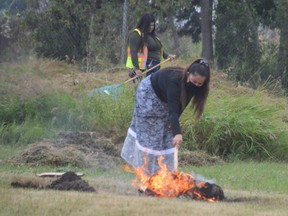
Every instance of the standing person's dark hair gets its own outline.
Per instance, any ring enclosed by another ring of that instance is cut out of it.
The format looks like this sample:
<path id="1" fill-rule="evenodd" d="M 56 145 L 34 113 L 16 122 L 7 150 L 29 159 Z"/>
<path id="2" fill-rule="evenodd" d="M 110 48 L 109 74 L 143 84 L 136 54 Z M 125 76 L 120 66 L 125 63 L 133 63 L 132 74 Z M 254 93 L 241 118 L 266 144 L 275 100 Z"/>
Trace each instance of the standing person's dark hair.
<path id="1" fill-rule="evenodd" d="M 149 13 L 142 15 L 142 16 L 138 23 L 136 27 L 138 29 L 143 33 L 141 37 L 141 43 L 140 48 L 142 52 L 143 48 L 143 47 L 146 42 L 147 45 L 147 40 L 148 34 L 151 34 L 155 39 L 156 34 L 155 33 L 155 26 L 156 22 L 155 18 L 152 14 L 148 14 Z M 150 24 L 153 23 L 154 23 L 154 27 L 152 31 L 150 31 Z M 160 40 L 159 41 L 160 43 Z"/>

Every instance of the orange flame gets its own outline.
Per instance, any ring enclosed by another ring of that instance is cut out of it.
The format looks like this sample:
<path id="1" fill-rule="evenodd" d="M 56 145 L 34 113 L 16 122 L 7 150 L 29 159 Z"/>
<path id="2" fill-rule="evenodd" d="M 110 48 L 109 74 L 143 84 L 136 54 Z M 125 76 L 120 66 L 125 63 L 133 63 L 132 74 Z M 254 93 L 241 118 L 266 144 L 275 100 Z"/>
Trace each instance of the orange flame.
<path id="1" fill-rule="evenodd" d="M 153 192 L 154 195 L 160 197 L 177 197 L 181 195 L 186 195 L 191 194 L 196 199 L 205 200 L 211 202 L 217 201 L 217 198 L 208 198 L 203 195 L 199 190 L 199 188 L 206 187 L 206 182 L 202 182 L 196 183 L 194 177 L 191 175 L 186 173 L 175 171 L 169 171 L 168 167 L 162 162 L 164 158 L 161 155 L 158 159 L 158 163 L 161 169 L 155 174 L 149 177 L 145 172 L 145 168 L 147 167 L 147 160 L 144 161 L 144 165 L 140 167 L 133 169 L 137 179 L 134 179 L 132 185 L 144 191 L 148 189 Z"/>

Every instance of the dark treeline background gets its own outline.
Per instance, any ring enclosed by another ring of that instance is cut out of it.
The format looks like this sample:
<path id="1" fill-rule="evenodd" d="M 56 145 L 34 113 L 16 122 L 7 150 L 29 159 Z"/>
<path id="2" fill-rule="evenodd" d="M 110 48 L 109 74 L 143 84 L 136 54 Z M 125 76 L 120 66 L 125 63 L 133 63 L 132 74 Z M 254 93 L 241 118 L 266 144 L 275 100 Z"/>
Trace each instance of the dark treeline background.
<path id="1" fill-rule="evenodd" d="M 11 62 L 25 59 L 30 56 L 35 56 L 63 60 L 75 64 L 84 71 L 95 72 L 100 71 L 106 68 L 124 65 L 127 38 L 130 31 L 135 28 L 137 22 L 143 13 L 153 13 L 157 20 L 157 32 L 161 38 L 167 51 L 176 54 L 183 60 L 189 60 L 197 52 L 191 48 L 191 44 L 199 44 L 200 52 L 196 54 L 205 57 L 213 64 L 215 69 L 226 71 L 230 79 L 238 83 L 245 84 L 255 88 L 264 84 L 279 85 L 284 89 L 288 90 L 288 1 L 284 0 L 175 0 L 168 1 L 158 0 L 143 1 L 139 0 L 112 0 L 108 1 L 98 0 L 0 0 L 0 62 Z"/>

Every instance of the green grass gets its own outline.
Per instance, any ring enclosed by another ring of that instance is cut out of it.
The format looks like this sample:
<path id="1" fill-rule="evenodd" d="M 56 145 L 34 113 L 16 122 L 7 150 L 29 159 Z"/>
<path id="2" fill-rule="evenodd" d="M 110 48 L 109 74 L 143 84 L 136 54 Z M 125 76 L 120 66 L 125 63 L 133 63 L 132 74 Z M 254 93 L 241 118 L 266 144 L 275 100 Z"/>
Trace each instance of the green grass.
<path id="1" fill-rule="evenodd" d="M 184 136 L 186 141 L 184 147 L 191 150 L 196 149 L 202 149 L 214 155 L 218 155 L 227 159 L 247 159 L 247 158 L 259 160 L 271 159 L 284 160 L 288 160 L 288 124 L 282 120 L 287 112 L 287 98 L 274 98 L 268 95 L 265 91 L 253 90 L 242 87 L 237 88 L 233 88 L 222 83 L 222 85 L 212 89 L 208 99 L 205 111 L 203 116 L 198 123 L 191 120 L 191 115 L 187 109 L 182 118 L 182 122 L 184 126 Z"/>
<path id="2" fill-rule="evenodd" d="M 0 194 L 0 215 L 48 215 L 152 215 L 160 215 L 164 213 L 168 215 L 219 215 L 223 216 L 234 215 L 284 215 L 287 213 L 288 189 L 288 184 L 286 180 L 288 176 L 287 164 L 283 163 L 267 162 L 241 162 L 225 163 L 220 165 L 199 167 L 187 167 L 179 168 L 184 172 L 194 172 L 208 179 L 215 179 L 217 184 L 221 186 L 228 200 L 237 200 L 234 202 L 225 202 L 215 203 L 199 202 L 183 199 L 168 199 L 141 197 L 137 196 L 137 191 L 131 184 L 134 177 L 131 173 L 127 173 L 120 168 L 107 171 L 100 170 L 95 167 L 82 169 L 71 166 L 59 167 L 41 166 L 13 165 L 5 162 L 5 160 L 17 154 L 25 146 L 0 145 Z M 35 173 L 46 172 L 64 172 L 69 170 L 84 173 L 84 179 L 97 190 L 96 194 L 77 192 L 65 192 L 46 190 L 22 189 L 17 189 L 11 188 L 10 184 L 13 178 L 18 177 L 35 178 Z"/>
<path id="3" fill-rule="evenodd" d="M 134 90 L 125 86 L 118 97 L 117 94 L 107 95 L 103 95 L 95 94 L 90 97 L 85 96 L 83 99 L 82 107 L 85 111 L 84 116 L 86 122 L 89 122 L 91 128 L 97 129 L 101 129 L 105 134 L 109 134 L 114 133 L 122 136 L 126 133 L 133 115 L 134 103 Z"/>
<path id="4" fill-rule="evenodd" d="M 139 197 L 136 190 L 131 186 L 132 178 L 131 174 L 125 172 L 120 169 L 105 172 L 94 169 L 73 169 L 85 174 L 83 178 L 98 191 L 96 193 L 72 192 L 64 192 L 48 190 L 20 189 L 11 188 L 10 183 L 14 177 L 34 177 L 37 172 L 52 171 L 66 171 L 68 167 L 58 167 L 60 168 L 46 167 L 12 166 L 5 164 L 0 166 L 0 204 L 0 215 L 47 215 L 146 215 L 184 215 L 219 215 L 223 216 L 234 215 L 284 215 L 287 213 L 288 189 L 287 181 L 288 173 L 286 164 L 276 163 L 237 162 L 221 165 L 217 165 L 209 167 L 187 167 L 182 171 L 190 172 L 191 170 L 208 178 L 215 178 L 218 185 L 222 187 L 227 200 L 231 200 L 234 202 L 220 202 L 216 203 L 200 202 L 184 199 L 153 198 L 143 197 Z"/>
<path id="5" fill-rule="evenodd" d="M 193 121 L 191 111 L 188 107 L 181 118 L 185 142 L 181 147 L 190 150 L 202 149 L 213 155 L 217 155 L 230 160 L 246 159 L 284 161 L 288 161 L 288 137 L 287 110 L 287 98 L 282 97 L 276 98 L 270 95 L 264 90 L 254 90 L 241 86 L 236 87 L 221 78 L 218 82 L 214 77 L 211 83 L 212 87 L 204 114 L 199 122 Z M 26 90 L 25 85 L 21 85 L 21 89 L 17 89 L 13 79 L 9 83 L 14 86 L 8 94 L 1 95 L 0 114 L 0 144 L 25 145 L 42 139 L 55 137 L 59 131 L 67 130 L 80 131 L 98 131 L 107 136 L 121 137 L 125 136 L 132 117 L 134 105 L 134 89 L 127 85 L 118 97 L 103 95 L 88 96 L 83 83 L 81 83 L 82 87 L 73 87 L 77 92 L 77 97 L 52 86 L 46 91 L 41 90 L 36 95 L 30 95 Z M 23 81 L 27 75 L 37 75 L 36 83 L 46 83 L 46 87 L 60 74 L 69 74 L 69 67 L 54 61 L 47 61 L 39 60 L 30 65 L 26 63 L 21 69 L 20 65 L 0 65 L 10 72 L 8 76 L 14 76 Z M 109 75 L 114 78 L 118 76 L 116 72 Z M 39 89 L 31 82 L 29 87 Z M 23 90 L 26 96 L 18 96 Z M 5 73 L 1 72 L 1 77 L 6 77 Z M 22 76 L 17 69 L 23 72 Z M 9 85 L 8 78 L 5 84 Z M 217 77 L 217 73 L 212 75 Z"/>
<path id="6" fill-rule="evenodd" d="M 99 131 L 106 135 L 123 136 L 126 132 L 132 118 L 134 103 L 134 91 L 128 87 L 123 89 L 119 97 L 95 94 L 90 97 L 83 91 L 79 98 L 74 98 L 66 93 L 57 92 L 49 93 L 39 97 L 25 100 L 24 101 L 19 98 L 14 98 L 10 100 L 4 100 L 0 106 L 0 144 L 18 144 L 25 145 L 41 139 L 54 137 L 57 133 L 57 131 L 64 130 Z"/>
<path id="7" fill-rule="evenodd" d="M 287 196 L 261 193 L 245 194 L 238 191 L 229 193 L 233 196 L 239 197 L 244 201 L 230 203 L 226 202 L 211 203 L 177 199 L 167 199 L 140 197 L 136 195 L 113 194 L 101 191 L 97 193 L 61 192 L 57 191 L 44 191 L 15 189 L 0 189 L 0 193 L 4 195 L 0 197 L 0 214 L 4 216 L 11 215 L 69 215 L 73 216 L 80 215 L 111 215 L 115 216 L 132 215 L 147 215 L 151 216 L 164 215 L 176 215 L 180 216 L 191 215 L 216 215 L 227 216 L 234 215 L 238 216 L 257 215 L 269 215 L 282 216 L 287 215 Z"/>
<path id="8" fill-rule="evenodd" d="M 288 125 L 283 119 L 287 113 L 286 107 L 287 99 L 270 97 L 263 91 L 254 91 L 247 89 L 238 89 L 228 92 L 228 86 L 211 90 L 204 114 L 199 122 L 195 122 L 191 117 L 191 111 L 188 107 L 181 118 L 185 142 L 182 148 L 190 150 L 201 149 L 206 151 L 213 155 L 218 155 L 227 159 L 251 159 L 264 160 L 269 159 L 288 160 Z M 118 97 L 94 94 L 91 98 L 84 91 L 79 98 L 74 98 L 68 94 L 57 92 L 46 94 L 40 97 L 24 101 L 16 98 L 3 101 L 0 107 L 0 143 L 24 145 L 45 138 L 54 137 L 59 130 L 68 130 L 101 131 L 104 135 L 124 136 L 132 118 L 134 102 L 134 91 L 127 86 Z"/>
<path id="9" fill-rule="evenodd" d="M 197 167 L 180 167 L 180 170 L 186 172 L 191 173 L 195 172 L 197 174 L 201 175 L 207 179 L 212 179 L 216 180 L 216 184 L 220 185 L 224 189 L 234 190 L 253 191 L 288 193 L 288 181 L 284 180 L 288 178 L 288 174 L 287 163 L 265 162 L 257 162 L 249 161 L 245 162 L 237 161 L 239 162 L 225 163 L 220 165 Z M 54 172 L 63 172 L 71 170 L 78 172 L 84 172 L 88 178 L 98 178 L 100 177 L 108 179 L 119 179 L 123 178 L 127 180 L 127 178 L 131 180 L 131 174 L 123 171 L 119 165 L 119 170 L 104 171 L 93 167 L 91 168 L 81 168 L 70 166 L 61 167 L 37 166 L 32 167 L 24 164 L 22 165 L 15 165 L 5 162 L 5 160 L 10 158 L 15 155 L 25 147 L 21 146 L 0 145 L 0 161 L 1 159 L 0 173 L 9 175 L 14 174 L 29 175 L 41 172 L 45 172 L 49 171 Z M 5 179 L 2 179 L 2 186 L 5 181 Z"/>
<path id="10" fill-rule="evenodd" d="M 16 155 L 17 152 L 25 148 L 27 146 L 23 146 L 7 145 L 1 144 L 0 147 L 0 160 L 3 161 L 5 159 L 7 159 L 15 155 Z"/>
<path id="11" fill-rule="evenodd" d="M 233 190 L 256 191 L 275 192 L 287 194 L 288 192 L 288 181 L 285 180 L 288 178 L 288 173 L 287 164 L 285 163 L 261 162 L 262 163 L 252 162 L 235 162 L 231 163 L 227 163 L 223 165 L 217 165 L 209 167 L 195 167 L 185 168 L 186 171 L 189 172 L 193 171 L 204 176 L 208 179 L 215 179 L 217 184 L 224 188 L 228 188 Z"/>
<path id="12" fill-rule="evenodd" d="M 281 163 L 276 161 L 288 161 L 287 98 L 282 97 L 276 98 L 270 95 L 262 88 L 256 91 L 240 86 L 236 87 L 224 80 L 213 82 L 211 90 L 203 118 L 198 122 L 193 121 L 190 109 L 186 110 L 182 118 L 185 143 L 180 147 L 192 150 L 197 149 L 203 149 L 212 154 L 221 156 L 229 161 L 220 165 L 200 167 L 183 167 L 184 172 L 194 172 L 208 179 L 215 179 L 217 184 L 223 188 L 226 197 L 240 200 L 240 202 L 233 202 L 211 203 L 177 199 L 162 199 L 142 197 L 137 197 L 137 190 L 130 185 L 134 176 L 120 169 L 104 171 L 95 167 L 82 169 L 78 167 L 68 166 L 53 167 L 49 166 L 36 166 L 32 167 L 25 164 L 12 165 L 6 161 L 23 149 L 29 144 L 45 138 L 54 138 L 59 131 L 73 130 L 78 131 L 100 131 L 103 135 L 120 137 L 125 135 L 132 117 L 134 101 L 134 93 L 133 89 L 126 88 L 119 98 L 96 95 L 88 98 L 84 82 L 70 88 L 77 92 L 76 96 L 63 90 L 60 82 L 55 82 L 61 75 L 74 73 L 75 69 L 61 62 L 51 60 L 35 59 L 31 62 L 12 64 L 0 64 L 0 198 L 0 215 L 164 215 L 254 215 L 287 215 L 288 189 L 288 176 L 287 163 Z M 84 179 L 97 189 L 97 194 L 11 188 L 10 184 L 13 177 L 35 177 L 35 173 L 46 172 L 64 172 L 69 170 L 85 173 Z M 172 64 L 184 63 L 185 58 L 194 59 L 200 55 L 201 44 L 186 43 L 182 41 L 180 45 L 182 55 L 180 61 Z M 95 86 L 102 86 L 105 77 L 111 77 L 116 81 L 125 77 L 120 73 L 98 74 Z"/>

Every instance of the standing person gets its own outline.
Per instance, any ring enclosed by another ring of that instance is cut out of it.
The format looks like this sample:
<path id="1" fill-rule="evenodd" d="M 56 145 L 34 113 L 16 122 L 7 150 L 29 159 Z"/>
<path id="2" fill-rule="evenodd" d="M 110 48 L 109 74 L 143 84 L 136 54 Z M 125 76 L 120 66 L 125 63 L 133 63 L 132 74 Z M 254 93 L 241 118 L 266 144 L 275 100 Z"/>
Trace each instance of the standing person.
<path id="1" fill-rule="evenodd" d="M 168 67 L 160 70 L 141 81 L 137 90 L 136 95 L 135 107 L 132 120 L 122 149 L 121 156 L 127 162 L 135 168 L 142 166 L 145 160 L 147 163 L 146 174 L 151 175 L 157 172 L 159 169 L 157 158 L 162 155 L 164 158 L 163 162 L 166 164 L 169 170 L 173 170 L 175 148 L 179 147 L 183 140 L 179 119 L 181 114 L 190 101 L 197 119 L 201 117 L 209 91 L 210 73 L 210 68 L 206 60 L 202 59 L 195 60 L 188 68 L 176 67 Z"/>
<path id="2" fill-rule="evenodd" d="M 131 73 L 128 75 L 132 77 L 136 75 L 141 77 L 143 71 L 152 67 L 160 63 L 162 58 L 166 59 L 168 58 L 172 60 L 176 57 L 173 55 L 168 55 L 163 49 L 162 44 L 160 40 L 157 36 L 155 32 L 155 17 L 150 14 L 144 14 L 139 21 L 136 27 L 129 36 L 128 41 L 127 56 L 126 67 L 131 68 Z M 159 70 L 160 66 L 152 70 L 147 73 L 147 76 Z"/>

